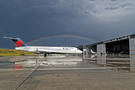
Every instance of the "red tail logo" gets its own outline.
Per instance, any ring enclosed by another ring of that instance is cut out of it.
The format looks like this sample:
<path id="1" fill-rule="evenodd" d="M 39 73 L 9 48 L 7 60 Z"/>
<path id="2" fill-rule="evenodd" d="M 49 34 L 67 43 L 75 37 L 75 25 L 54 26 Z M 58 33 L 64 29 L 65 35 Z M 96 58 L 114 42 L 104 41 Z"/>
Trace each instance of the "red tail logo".
<path id="1" fill-rule="evenodd" d="M 18 47 L 22 47 L 23 46 L 23 42 L 21 41 L 14 41 L 15 45 Z"/>

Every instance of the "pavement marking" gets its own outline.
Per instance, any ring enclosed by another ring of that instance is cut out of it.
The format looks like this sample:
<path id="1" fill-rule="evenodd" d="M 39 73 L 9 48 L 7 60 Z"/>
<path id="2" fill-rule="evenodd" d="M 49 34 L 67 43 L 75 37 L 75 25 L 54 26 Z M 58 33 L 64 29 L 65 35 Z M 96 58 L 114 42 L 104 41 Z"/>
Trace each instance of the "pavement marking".
<path id="1" fill-rule="evenodd" d="M 39 66 L 39 64 L 34 71 L 27 77 L 26 76 L 25 80 L 21 81 L 23 82 L 21 83 L 20 84 L 15 90 L 17 90 L 24 84 L 27 79 L 28 81 L 28 77 L 29 78 L 32 76 Z"/>

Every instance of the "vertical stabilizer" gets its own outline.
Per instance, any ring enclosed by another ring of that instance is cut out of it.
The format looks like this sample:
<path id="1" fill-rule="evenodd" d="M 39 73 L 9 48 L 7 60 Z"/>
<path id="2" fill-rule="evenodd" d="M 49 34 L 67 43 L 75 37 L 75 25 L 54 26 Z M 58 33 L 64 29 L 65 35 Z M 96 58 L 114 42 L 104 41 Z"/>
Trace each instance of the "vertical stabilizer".
<path id="1" fill-rule="evenodd" d="M 27 46 L 27 45 L 23 43 L 23 42 L 20 38 L 14 37 L 3 37 L 9 39 L 10 39 L 14 42 L 17 47 L 20 47 Z"/>

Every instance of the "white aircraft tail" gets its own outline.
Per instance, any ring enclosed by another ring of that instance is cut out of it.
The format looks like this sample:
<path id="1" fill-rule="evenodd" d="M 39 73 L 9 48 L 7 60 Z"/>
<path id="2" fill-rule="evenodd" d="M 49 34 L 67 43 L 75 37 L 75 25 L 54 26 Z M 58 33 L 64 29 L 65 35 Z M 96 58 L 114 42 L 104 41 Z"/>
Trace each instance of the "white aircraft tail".
<path id="1" fill-rule="evenodd" d="M 91 53 L 95 54 L 94 53 L 96 52 L 92 51 L 92 50 L 91 48 Z"/>

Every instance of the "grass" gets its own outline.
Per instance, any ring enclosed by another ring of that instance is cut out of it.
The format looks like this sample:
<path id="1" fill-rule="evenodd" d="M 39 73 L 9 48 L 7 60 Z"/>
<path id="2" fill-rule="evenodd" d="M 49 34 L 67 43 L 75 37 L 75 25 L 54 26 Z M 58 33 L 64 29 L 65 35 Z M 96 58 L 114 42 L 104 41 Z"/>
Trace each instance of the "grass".
<path id="1" fill-rule="evenodd" d="M 25 51 L 20 50 L 6 49 L 0 49 L 0 57 L 13 56 L 27 55 L 36 55 L 34 53 L 30 53 Z"/>

